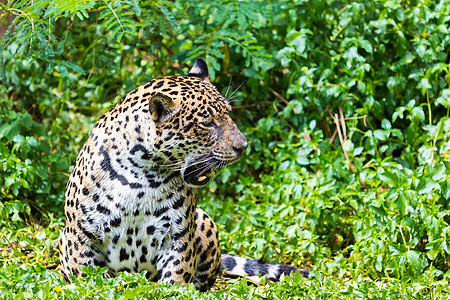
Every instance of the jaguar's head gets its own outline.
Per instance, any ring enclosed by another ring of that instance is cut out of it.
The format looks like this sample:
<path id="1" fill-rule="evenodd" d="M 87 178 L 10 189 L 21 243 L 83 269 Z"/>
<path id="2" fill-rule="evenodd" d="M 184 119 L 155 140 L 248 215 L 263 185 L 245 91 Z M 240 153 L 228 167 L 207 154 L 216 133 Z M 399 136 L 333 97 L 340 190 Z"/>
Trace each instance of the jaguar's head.
<path id="1" fill-rule="evenodd" d="M 205 185 L 216 171 L 226 165 L 237 161 L 242 155 L 248 144 L 247 140 L 230 117 L 231 106 L 228 100 L 218 92 L 216 88 L 210 83 L 208 68 L 204 60 L 198 58 L 187 76 L 167 77 L 161 79 L 166 81 L 159 91 L 154 89 L 154 94 L 150 100 L 150 112 L 155 123 L 159 141 L 158 145 L 166 154 L 167 161 L 165 165 L 170 168 L 177 168 L 181 173 L 183 181 L 193 187 Z M 172 89 L 163 89 L 170 85 Z"/>

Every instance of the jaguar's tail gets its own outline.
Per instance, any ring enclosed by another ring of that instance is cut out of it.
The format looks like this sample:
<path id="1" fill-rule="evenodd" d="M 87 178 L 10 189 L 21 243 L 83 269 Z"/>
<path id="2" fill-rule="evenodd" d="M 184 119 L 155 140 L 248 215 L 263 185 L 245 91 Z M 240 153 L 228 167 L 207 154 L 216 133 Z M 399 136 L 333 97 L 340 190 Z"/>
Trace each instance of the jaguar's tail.
<path id="1" fill-rule="evenodd" d="M 305 278 L 309 277 L 310 270 L 296 268 L 288 265 L 274 264 L 266 262 L 242 257 L 234 256 L 226 254 L 221 254 L 221 273 L 223 274 L 225 270 L 225 275 L 236 276 L 241 277 L 245 275 L 246 276 L 267 275 L 267 280 L 274 281 L 278 281 L 282 274 L 288 275 L 299 272 Z"/>

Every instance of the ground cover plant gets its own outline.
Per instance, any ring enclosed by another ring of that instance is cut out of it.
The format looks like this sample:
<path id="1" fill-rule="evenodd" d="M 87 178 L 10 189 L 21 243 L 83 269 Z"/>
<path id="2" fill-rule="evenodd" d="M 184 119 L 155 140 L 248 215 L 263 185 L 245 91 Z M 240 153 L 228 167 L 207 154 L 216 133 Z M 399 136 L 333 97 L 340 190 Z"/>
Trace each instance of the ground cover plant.
<path id="1" fill-rule="evenodd" d="M 5 299 L 40 298 L 65 298 L 128 299 L 136 297 L 163 299 L 288 299 L 297 298 L 330 299 L 447 299 L 449 295 L 450 190 L 448 184 L 450 173 L 450 76 L 450 1 L 331 1 L 280 0 L 276 1 L 93 1 L 19 1 L 0 2 L 1 19 L 14 18 L 12 25 L 2 36 L 0 47 L 0 288 Z M 216 290 L 201 294 L 192 287 L 174 286 L 146 282 L 144 274 L 121 274 L 118 278 L 103 279 L 104 269 L 87 269 L 88 278 L 67 285 L 55 270 L 58 260 L 57 240 L 63 225 L 63 196 L 65 184 L 78 152 L 97 118 L 130 90 L 154 77 L 185 74 L 196 57 L 203 57 L 209 64 L 213 83 L 224 93 L 232 94 L 233 117 L 251 142 L 241 161 L 225 169 L 197 194 L 200 206 L 214 219 L 219 227 L 223 252 L 313 269 L 316 278 L 286 277 L 279 282 L 260 286 L 249 285 L 245 279 L 218 282 Z"/>

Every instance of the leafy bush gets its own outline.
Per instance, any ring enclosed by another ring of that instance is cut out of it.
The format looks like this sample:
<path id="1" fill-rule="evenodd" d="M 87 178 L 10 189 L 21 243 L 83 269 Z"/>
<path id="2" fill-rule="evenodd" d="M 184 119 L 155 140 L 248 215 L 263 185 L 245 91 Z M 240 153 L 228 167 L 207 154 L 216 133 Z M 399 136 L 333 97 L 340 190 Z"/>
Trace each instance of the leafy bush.
<path id="1" fill-rule="evenodd" d="M 68 2 L 44 1 L 18 1 L 0 5 L 6 14 L 15 14 L 15 28 L 2 37 L 0 59 L 0 160 L 2 169 L 0 203 L 1 222 L 0 249 L 7 252 L 30 232 L 44 232 L 51 244 L 56 241 L 61 222 L 64 185 L 77 153 L 96 119 L 127 92 L 156 76 L 186 73 L 194 58 L 200 55 L 207 60 L 215 85 L 233 101 L 233 117 L 251 141 L 243 159 L 226 169 L 198 193 L 200 204 L 219 225 L 224 252 L 316 269 L 316 279 L 286 278 L 277 284 L 259 288 L 249 287 L 241 279 L 214 293 L 210 297 L 238 297 L 250 294 L 257 298 L 291 297 L 309 294 L 324 298 L 415 297 L 447 297 L 449 246 L 449 130 L 449 27 L 450 1 L 306 1 L 302 0 L 246 1 L 88 1 Z M 5 267 L 0 273 L 0 278 L 27 276 L 16 288 L 1 282 L 11 294 L 77 297 L 91 294 L 92 289 L 106 297 L 154 296 L 160 290 L 168 297 L 201 297 L 191 288 L 161 286 L 153 289 L 138 275 L 122 275 L 117 279 L 102 279 L 100 270 L 94 270 L 86 282 L 65 287 L 56 274 L 40 268 L 44 256 L 57 260 L 50 245 L 38 240 L 30 240 L 0 260 Z M 30 216 L 38 218 L 45 213 L 50 229 L 29 226 L 18 230 Z M 22 269 L 15 266 L 27 262 L 26 250 L 41 254 Z M 39 281 L 50 282 L 45 288 L 38 285 Z"/>
<path id="2" fill-rule="evenodd" d="M 0 123 L 2 124 L 0 128 L 0 163 L 2 174 L 0 181 L 2 188 L 0 196 L 0 200 L 6 199 L 4 203 L 0 202 L 1 224 L 8 220 L 11 215 L 13 221 L 20 221 L 20 213 L 31 214 L 31 207 L 36 212 L 42 213 L 42 209 L 58 213 L 54 206 L 55 202 L 61 201 L 64 182 L 68 178 L 61 172 L 66 172 L 68 167 L 67 159 L 62 155 L 61 151 L 51 152 L 50 142 L 43 126 L 35 121 L 27 111 L 19 112 L 12 110 L 12 103 L 6 99 L 2 99 L 1 106 Z"/>

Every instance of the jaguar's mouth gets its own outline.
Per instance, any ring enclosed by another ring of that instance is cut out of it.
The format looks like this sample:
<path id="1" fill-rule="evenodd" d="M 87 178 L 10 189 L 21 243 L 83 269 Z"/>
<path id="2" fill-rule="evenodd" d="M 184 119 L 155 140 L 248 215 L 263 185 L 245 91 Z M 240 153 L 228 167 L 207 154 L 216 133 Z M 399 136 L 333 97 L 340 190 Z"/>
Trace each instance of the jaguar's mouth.
<path id="1" fill-rule="evenodd" d="M 195 186 L 202 186 L 207 184 L 210 180 L 213 175 L 221 168 L 227 164 L 226 162 L 213 158 L 205 160 L 201 159 L 201 162 L 197 162 L 195 161 L 190 164 L 184 169 L 183 176 L 183 180 L 190 185 Z"/>

